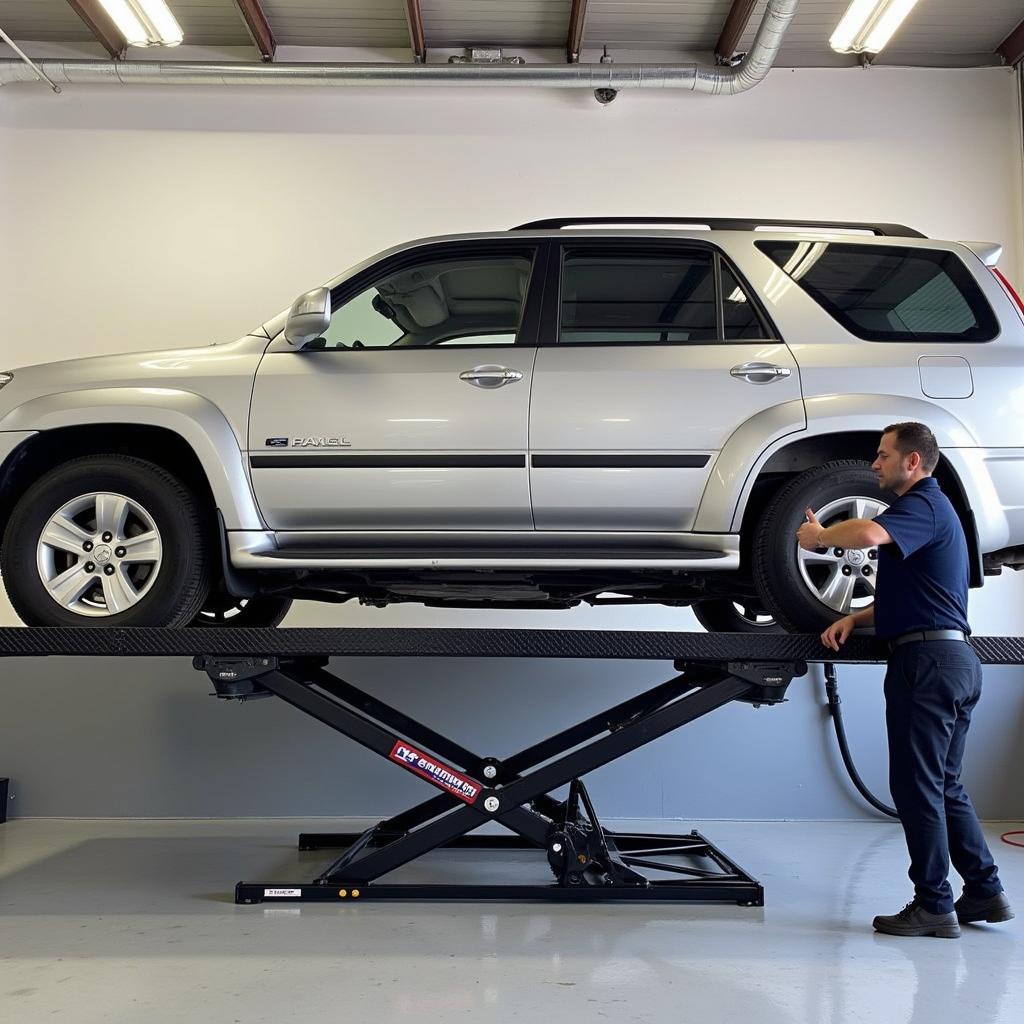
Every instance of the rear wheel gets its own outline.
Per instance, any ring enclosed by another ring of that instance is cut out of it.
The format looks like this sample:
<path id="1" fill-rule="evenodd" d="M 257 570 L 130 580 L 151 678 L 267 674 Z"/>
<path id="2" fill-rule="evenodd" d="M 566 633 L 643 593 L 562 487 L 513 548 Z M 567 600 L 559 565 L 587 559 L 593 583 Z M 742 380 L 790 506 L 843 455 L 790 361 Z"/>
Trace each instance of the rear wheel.
<path id="1" fill-rule="evenodd" d="M 892 495 L 879 487 L 876 476 L 867 463 L 857 460 L 836 460 L 804 472 L 785 485 L 769 503 L 753 537 L 753 566 L 755 581 L 766 608 L 788 631 L 819 633 L 836 620 L 873 604 L 877 578 L 877 549 L 846 549 L 832 547 L 810 551 L 801 550 L 796 540 L 796 531 L 806 519 L 805 511 L 809 506 L 825 528 L 849 519 L 872 519 L 888 508 Z"/>
<path id="2" fill-rule="evenodd" d="M 783 632 L 783 628 L 758 600 L 747 598 L 706 599 L 692 604 L 693 613 L 702 626 L 709 632 L 775 633 Z"/>
<path id="3" fill-rule="evenodd" d="M 44 474 L 17 502 L 4 535 L 0 566 L 10 601 L 20 618 L 29 626 L 180 626 L 191 620 L 202 606 L 210 587 L 209 529 L 197 496 L 181 481 L 154 463 L 130 456 L 112 454 L 74 459 Z"/>

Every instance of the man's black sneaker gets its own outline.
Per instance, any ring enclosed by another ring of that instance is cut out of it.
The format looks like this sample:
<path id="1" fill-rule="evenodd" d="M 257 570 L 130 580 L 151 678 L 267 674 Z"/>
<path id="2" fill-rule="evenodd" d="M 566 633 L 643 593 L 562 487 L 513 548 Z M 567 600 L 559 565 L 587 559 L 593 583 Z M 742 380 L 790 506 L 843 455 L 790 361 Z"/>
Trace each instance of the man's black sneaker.
<path id="1" fill-rule="evenodd" d="M 996 923 L 1008 921 L 1015 917 L 1005 892 L 1001 891 L 987 899 L 974 899 L 964 893 L 954 904 L 957 919 L 962 924 L 979 922 Z"/>
<path id="2" fill-rule="evenodd" d="M 961 936 L 961 930 L 958 923 L 956 914 L 952 912 L 945 914 L 933 914 L 917 904 L 916 900 L 911 902 L 897 914 L 886 916 L 875 916 L 873 923 L 874 929 L 882 933 L 901 936 L 933 936 L 945 938 L 957 938 Z"/>

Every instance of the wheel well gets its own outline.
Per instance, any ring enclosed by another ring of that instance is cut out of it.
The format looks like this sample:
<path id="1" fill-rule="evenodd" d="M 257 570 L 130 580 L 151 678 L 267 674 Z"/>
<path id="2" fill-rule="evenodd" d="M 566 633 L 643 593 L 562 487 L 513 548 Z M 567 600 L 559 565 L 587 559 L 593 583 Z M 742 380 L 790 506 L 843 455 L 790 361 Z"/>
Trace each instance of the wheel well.
<path id="1" fill-rule="evenodd" d="M 0 471 L 0 539 L 3 534 L 14 506 L 30 485 L 42 475 L 55 467 L 72 459 L 94 454 L 116 454 L 136 456 L 157 464 L 172 473 L 193 489 L 210 515 L 211 530 L 216 526 L 212 517 L 216 506 L 207 477 L 197 456 L 191 447 L 181 436 L 166 428 L 135 424 L 100 424 L 62 428 L 40 432 L 21 445 Z"/>
<path id="2" fill-rule="evenodd" d="M 839 459 L 861 459 L 869 464 L 873 462 L 879 438 L 879 432 L 853 431 L 800 438 L 773 454 L 758 475 L 745 508 L 741 528 L 741 568 L 749 568 L 752 539 L 756 522 L 779 489 L 795 476 L 817 465 Z M 949 462 L 942 455 L 933 475 L 952 504 L 964 528 L 970 557 L 972 587 L 981 586 L 981 557 L 977 532 L 962 484 Z"/>

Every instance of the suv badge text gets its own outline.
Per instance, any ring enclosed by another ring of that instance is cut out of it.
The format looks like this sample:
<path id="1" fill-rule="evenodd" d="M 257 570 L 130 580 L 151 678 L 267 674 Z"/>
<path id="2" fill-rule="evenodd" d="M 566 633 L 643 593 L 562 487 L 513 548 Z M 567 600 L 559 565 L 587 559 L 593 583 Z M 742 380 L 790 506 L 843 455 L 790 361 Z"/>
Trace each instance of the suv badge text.
<path id="1" fill-rule="evenodd" d="M 297 437 L 292 442 L 292 447 L 346 447 L 351 446 L 351 441 L 347 438 L 343 436 L 326 437 L 322 436 L 314 437 L 311 436 L 307 437 Z"/>

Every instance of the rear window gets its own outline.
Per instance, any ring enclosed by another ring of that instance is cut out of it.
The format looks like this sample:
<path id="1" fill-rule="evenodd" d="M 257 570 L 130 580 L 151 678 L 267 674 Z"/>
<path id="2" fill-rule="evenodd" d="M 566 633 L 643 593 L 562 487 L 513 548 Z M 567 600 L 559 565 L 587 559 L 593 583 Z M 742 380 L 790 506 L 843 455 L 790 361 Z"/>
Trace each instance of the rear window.
<path id="1" fill-rule="evenodd" d="M 759 241 L 755 244 L 792 280 L 796 282 L 849 332 L 866 341 L 986 342 L 997 336 L 999 329 L 994 313 L 964 263 L 953 253 L 936 250 L 844 243 L 801 241 Z"/>

